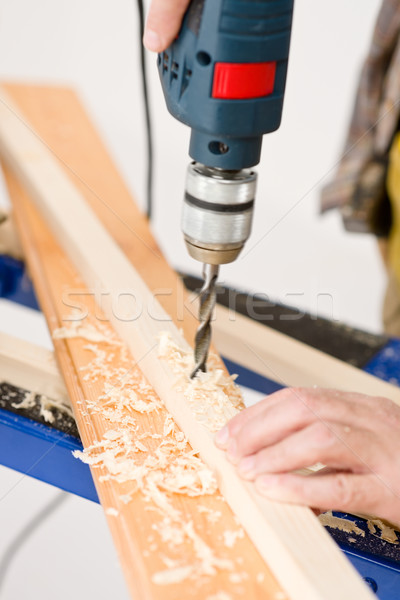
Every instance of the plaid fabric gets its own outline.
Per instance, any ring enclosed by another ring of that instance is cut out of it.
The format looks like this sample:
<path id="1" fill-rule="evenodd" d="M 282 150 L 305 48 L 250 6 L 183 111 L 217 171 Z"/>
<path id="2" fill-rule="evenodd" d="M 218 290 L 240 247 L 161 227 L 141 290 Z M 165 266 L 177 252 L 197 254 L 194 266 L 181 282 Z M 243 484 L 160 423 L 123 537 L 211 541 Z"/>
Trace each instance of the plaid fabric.
<path id="1" fill-rule="evenodd" d="M 398 129 L 400 112 L 400 0 L 383 0 L 375 28 L 369 53 L 362 70 L 354 108 L 343 154 L 334 180 L 323 189 L 321 195 L 321 211 L 340 207 L 346 228 L 355 231 L 374 231 L 374 215 L 385 194 L 385 183 L 388 154 L 394 135 Z"/>

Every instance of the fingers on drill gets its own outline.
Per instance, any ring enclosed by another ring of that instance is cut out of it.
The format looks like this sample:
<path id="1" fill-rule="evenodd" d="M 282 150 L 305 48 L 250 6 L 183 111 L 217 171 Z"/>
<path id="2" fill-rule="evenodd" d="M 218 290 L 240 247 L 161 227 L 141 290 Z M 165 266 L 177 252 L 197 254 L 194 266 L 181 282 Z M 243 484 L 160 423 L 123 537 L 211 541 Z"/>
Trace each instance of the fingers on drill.
<path id="1" fill-rule="evenodd" d="M 153 0 L 150 7 L 147 19 L 143 42 L 147 49 L 154 52 L 160 52 L 166 49 L 177 35 L 179 31 L 183 16 L 190 0 Z"/>

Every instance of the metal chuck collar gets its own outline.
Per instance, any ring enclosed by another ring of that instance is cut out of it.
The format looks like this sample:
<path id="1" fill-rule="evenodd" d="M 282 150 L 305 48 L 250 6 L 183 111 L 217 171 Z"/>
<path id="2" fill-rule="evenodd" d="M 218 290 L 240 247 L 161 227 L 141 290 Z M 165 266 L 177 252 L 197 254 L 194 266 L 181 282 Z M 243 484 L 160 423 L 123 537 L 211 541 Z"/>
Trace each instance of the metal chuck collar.
<path id="1" fill-rule="evenodd" d="M 256 173 L 246 169 L 236 171 L 232 171 L 209 167 L 193 162 L 188 166 L 185 195 L 182 219 L 182 229 L 189 254 L 198 261 L 208 264 L 217 265 L 229 263 L 235 260 L 239 254 L 250 234 L 251 228 L 257 177 Z"/>

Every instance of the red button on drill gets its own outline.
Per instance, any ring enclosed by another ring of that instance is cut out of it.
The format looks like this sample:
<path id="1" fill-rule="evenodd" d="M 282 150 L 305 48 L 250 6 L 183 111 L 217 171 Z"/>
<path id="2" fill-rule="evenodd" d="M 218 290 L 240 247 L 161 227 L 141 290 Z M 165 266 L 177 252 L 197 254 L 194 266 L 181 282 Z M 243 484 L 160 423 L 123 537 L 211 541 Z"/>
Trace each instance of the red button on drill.
<path id="1" fill-rule="evenodd" d="M 275 79 L 276 67 L 276 62 L 256 63 L 224 63 L 220 62 L 215 64 L 212 97 L 222 99 L 248 99 L 262 97 L 269 95 L 273 92 Z"/>

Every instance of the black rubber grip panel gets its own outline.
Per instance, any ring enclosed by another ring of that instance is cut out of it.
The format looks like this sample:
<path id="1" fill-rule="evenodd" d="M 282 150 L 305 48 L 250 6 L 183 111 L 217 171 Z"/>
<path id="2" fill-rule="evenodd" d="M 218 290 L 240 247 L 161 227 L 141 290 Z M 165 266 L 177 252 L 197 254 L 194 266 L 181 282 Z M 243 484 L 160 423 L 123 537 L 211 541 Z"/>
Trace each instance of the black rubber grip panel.
<path id="1" fill-rule="evenodd" d="M 229 213 L 236 213 L 243 212 L 252 208 L 254 204 L 254 199 L 244 203 L 227 205 L 227 204 L 208 202 L 194 197 L 186 192 L 185 195 L 185 201 L 190 204 L 198 208 L 214 212 Z"/>

